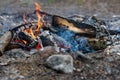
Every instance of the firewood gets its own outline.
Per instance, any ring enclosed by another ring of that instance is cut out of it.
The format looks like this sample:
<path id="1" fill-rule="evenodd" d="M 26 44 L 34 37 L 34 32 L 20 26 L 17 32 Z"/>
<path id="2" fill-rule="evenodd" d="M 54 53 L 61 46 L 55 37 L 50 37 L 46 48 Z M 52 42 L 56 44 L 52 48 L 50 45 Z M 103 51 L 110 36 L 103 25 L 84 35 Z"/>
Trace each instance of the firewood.
<path id="1" fill-rule="evenodd" d="M 38 42 L 37 43 L 36 39 L 33 38 L 29 33 L 25 32 L 21 32 L 17 34 L 19 35 L 18 36 L 22 42 L 23 39 L 26 43 L 25 44 L 25 48 L 30 49 L 28 48 L 32 48 L 36 46 Z"/>
<path id="2" fill-rule="evenodd" d="M 70 30 L 74 32 L 79 35 L 89 37 L 96 37 L 96 31 L 95 27 L 92 26 L 84 23 L 80 23 L 76 22 L 73 20 L 72 20 L 58 16 L 54 15 L 53 18 L 52 25 L 55 26 L 62 26 L 60 27 L 65 26 L 66 26 L 68 30 Z"/>
<path id="3" fill-rule="evenodd" d="M 5 51 L 8 51 L 12 49 L 22 48 L 23 50 L 24 47 L 20 45 L 16 44 L 10 44 L 12 43 L 8 44 L 8 45 L 5 49 Z"/>
<path id="4" fill-rule="evenodd" d="M 62 26 L 67 26 L 69 30 L 73 31 L 74 32 L 78 35 L 88 37 L 95 37 L 96 35 L 96 30 L 94 26 L 84 23 L 80 23 L 70 19 L 62 17 L 57 15 L 53 15 L 42 11 L 38 12 L 42 15 L 46 15 L 47 17 L 47 21 L 52 23 L 52 25 L 56 27 L 57 26 L 64 25 Z M 113 35 L 120 34 L 120 31 L 115 30 L 111 30 L 107 29 L 110 34 Z M 100 20 L 99 20 L 95 17 L 94 16 L 92 17 L 100 23 L 100 24 L 104 24 L 104 22 Z"/>
<path id="5" fill-rule="evenodd" d="M 58 26 L 62 26 L 60 27 L 65 26 L 69 29 L 67 30 L 70 30 L 74 32 L 78 35 L 88 37 L 92 38 L 91 37 L 93 38 L 96 37 L 96 31 L 95 27 L 92 26 L 88 24 L 83 23 L 79 23 L 73 20 L 62 17 L 57 15 L 53 15 L 45 12 L 40 12 L 42 11 L 38 12 L 43 15 L 44 15 L 48 16 L 48 20 L 47 18 L 48 22 L 51 22 L 52 24 L 52 26 L 57 27 Z M 52 29 L 54 29 L 53 27 Z"/>
<path id="6" fill-rule="evenodd" d="M 0 39 L 0 55 L 1 57 L 5 49 L 8 45 L 9 44 L 12 37 L 12 33 L 9 31 L 8 31 L 2 35 Z"/>

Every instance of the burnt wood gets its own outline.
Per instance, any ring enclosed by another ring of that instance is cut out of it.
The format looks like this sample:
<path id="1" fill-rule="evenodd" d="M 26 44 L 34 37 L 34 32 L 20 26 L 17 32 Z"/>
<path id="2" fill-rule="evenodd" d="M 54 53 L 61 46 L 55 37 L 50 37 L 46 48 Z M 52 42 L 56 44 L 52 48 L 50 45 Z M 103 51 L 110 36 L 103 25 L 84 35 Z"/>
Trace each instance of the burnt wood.
<path id="1" fill-rule="evenodd" d="M 26 49 L 29 49 L 35 47 L 37 44 L 38 43 L 37 40 L 36 40 L 30 35 L 28 34 L 30 33 L 24 32 L 20 32 L 18 35 L 19 39 L 22 40 L 26 41 L 25 46 Z"/>
<path id="2" fill-rule="evenodd" d="M 77 22 L 73 20 L 62 17 L 57 15 L 53 15 L 45 12 L 40 11 L 38 12 L 42 15 L 45 15 L 49 17 L 48 21 L 49 20 L 48 22 L 51 22 L 52 25 L 56 27 L 62 25 L 61 27 L 64 26 L 68 27 L 68 29 L 74 32 L 78 35 L 88 37 L 94 37 L 92 38 L 96 37 L 96 34 L 97 32 L 95 27 L 91 25 L 84 23 Z M 113 35 L 120 34 L 120 31 L 114 30 L 109 30 L 108 28 L 108 33 L 109 31 L 110 35 Z M 105 23 L 103 21 L 99 20 L 95 17 L 93 15 L 94 20 L 95 20 L 101 24 L 102 25 L 103 24 L 104 26 Z M 105 34 L 107 33 L 106 31 Z M 53 19 L 50 19 L 51 18 Z"/>
<path id="3" fill-rule="evenodd" d="M 27 22 L 29 23 L 25 23 L 18 26 L 12 29 L 9 30 L 13 33 L 12 34 L 21 32 L 23 28 L 24 29 L 28 29 L 34 26 L 37 26 L 37 22 Z"/>
<path id="4" fill-rule="evenodd" d="M 53 18 L 52 25 L 55 26 L 62 26 L 60 27 L 65 26 L 66 26 L 68 30 L 72 31 L 79 35 L 89 37 L 96 37 L 96 28 L 90 25 L 84 23 L 80 23 L 76 22 L 73 20 L 72 20 L 58 16 L 54 15 Z"/>
<path id="5" fill-rule="evenodd" d="M 8 44 L 9 45 L 5 48 L 5 52 L 6 51 L 13 49 L 22 48 L 23 49 L 25 48 L 21 45 L 15 44 L 10 44 L 12 43 Z"/>

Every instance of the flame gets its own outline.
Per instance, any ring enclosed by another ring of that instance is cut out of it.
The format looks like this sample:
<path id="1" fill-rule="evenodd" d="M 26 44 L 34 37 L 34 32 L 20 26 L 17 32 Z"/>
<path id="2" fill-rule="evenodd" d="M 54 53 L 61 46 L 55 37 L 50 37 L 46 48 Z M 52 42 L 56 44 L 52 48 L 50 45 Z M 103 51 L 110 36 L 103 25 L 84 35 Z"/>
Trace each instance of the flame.
<path id="1" fill-rule="evenodd" d="M 33 30 L 32 31 L 32 26 L 28 31 L 28 33 L 33 37 L 31 38 L 36 39 L 36 35 L 35 37 Z"/>
<path id="2" fill-rule="evenodd" d="M 25 31 L 27 31 L 35 40 L 37 36 L 40 32 L 40 29 L 43 24 L 44 19 L 43 21 L 44 15 L 41 16 L 39 12 L 41 11 L 41 8 L 39 4 L 37 3 L 35 3 L 36 8 L 35 6 L 36 15 L 38 19 L 37 21 L 38 23 L 37 22 L 37 27 L 35 31 L 36 31 L 36 35 L 33 31 L 33 28 L 29 28 L 29 30 L 26 30 L 22 29 L 23 33 Z M 26 19 L 27 13 L 24 13 L 23 17 L 23 21 L 26 22 L 28 21 Z"/>
<path id="3" fill-rule="evenodd" d="M 39 4 L 37 3 L 35 3 L 36 8 L 35 8 L 37 19 L 38 17 L 38 26 L 36 30 L 36 31 L 40 31 L 39 30 L 42 25 L 41 18 L 41 16 L 39 12 L 41 11 L 41 8 Z"/>
<path id="4" fill-rule="evenodd" d="M 27 41 L 23 40 L 22 40 L 24 44 L 27 44 Z"/>
<path id="5" fill-rule="evenodd" d="M 41 15 L 40 13 L 41 9 L 40 5 L 37 3 L 35 3 L 35 8 L 37 19 L 37 26 L 32 26 L 28 29 L 24 29 L 24 27 L 22 28 L 22 32 L 25 32 L 29 34 L 33 39 L 37 39 L 38 34 L 40 33 L 40 29 L 42 26 L 44 22 L 44 19 L 45 15 Z M 24 13 L 23 18 L 23 20 L 25 23 L 29 21 L 26 20 L 27 13 Z M 36 44 L 36 49 L 40 49 L 41 47 L 41 45 L 39 41 L 37 45 Z M 27 41 L 23 40 L 21 41 L 25 44 L 27 44 Z"/>

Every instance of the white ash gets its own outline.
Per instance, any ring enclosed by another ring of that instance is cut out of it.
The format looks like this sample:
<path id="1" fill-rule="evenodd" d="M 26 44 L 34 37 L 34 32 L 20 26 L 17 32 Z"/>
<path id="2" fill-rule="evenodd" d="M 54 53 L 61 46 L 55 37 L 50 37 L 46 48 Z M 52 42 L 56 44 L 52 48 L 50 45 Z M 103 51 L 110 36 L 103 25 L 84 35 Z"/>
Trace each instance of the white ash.
<path id="1" fill-rule="evenodd" d="M 50 42 L 52 42 L 57 52 L 61 52 L 59 51 L 65 52 L 70 46 L 71 48 L 70 44 L 61 37 L 55 34 L 50 32 L 51 31 L 46 30 L 44 31 L 39 35 L 44 37 L 45 37 L 45 38 L 50 40 Z M 62 47 L 61 48 L 61 46 L 62 46 Z"/>

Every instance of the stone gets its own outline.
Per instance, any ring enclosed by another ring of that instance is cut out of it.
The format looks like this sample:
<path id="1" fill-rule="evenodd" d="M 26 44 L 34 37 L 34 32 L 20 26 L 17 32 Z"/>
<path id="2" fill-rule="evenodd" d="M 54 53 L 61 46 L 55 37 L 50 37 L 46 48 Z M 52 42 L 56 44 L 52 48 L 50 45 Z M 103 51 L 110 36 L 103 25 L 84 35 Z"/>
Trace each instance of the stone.
<path id="1" fill-rule="evenodd" d="M 72 73 L 74 69 L 73 64 L 73 58 L 69 55 L 63 55 L 59 54 L 61 55 L 53 55 L 47 58 L 46 62 L 47 66 L 59 72 L 68 73 Z"/>

